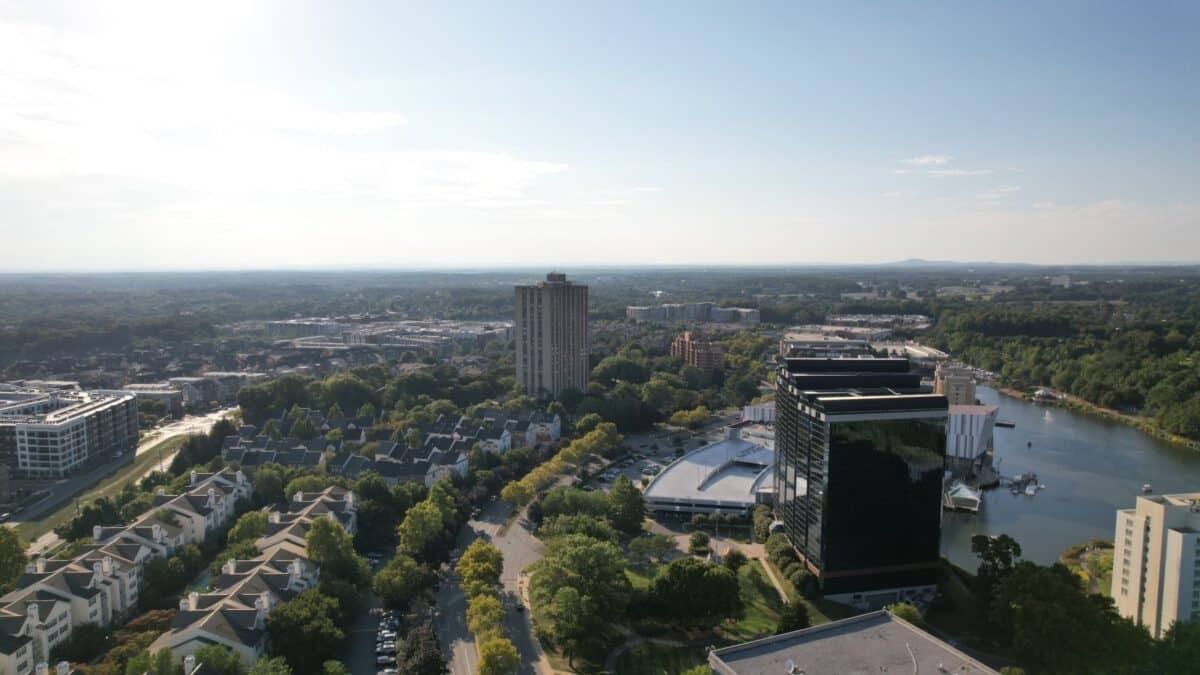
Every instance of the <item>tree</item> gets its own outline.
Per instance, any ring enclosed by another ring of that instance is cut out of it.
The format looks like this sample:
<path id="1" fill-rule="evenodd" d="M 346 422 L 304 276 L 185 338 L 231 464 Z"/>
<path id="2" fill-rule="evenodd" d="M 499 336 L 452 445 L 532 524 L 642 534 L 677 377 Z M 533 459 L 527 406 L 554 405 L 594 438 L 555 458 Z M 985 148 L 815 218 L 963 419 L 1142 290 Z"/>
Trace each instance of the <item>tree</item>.
<path id="1" fill-rule="evenodd" d="M 608 496 L 609 506 L 609 519 L 615 528 L 627 534 L 634 534 L 640 532 L 645 518 L 645 507 L 642 493 L 635 488 L 626 476 L 622 475 L 616 479 L 613 487 Z"/>
<path id="2" fill-rule="evenodd" d="M 317 431 L 313 424 L 307 417 L 303 417 L 293 424 L 289 432 L 290 436 L 303 440 L 310 440 L 316 437 Z"/>
<path id="3" fill-rule="evenodd" d="M 733 548 L 726 554 L 721 562 L 726 568 L 735 573 L 744 565 L 748 563 L 748 558 L 739 549 Z"/>
<path id="4" fill-rule="evenodd" d="M 1173 623 L 1168 629 L 1160 642 L 1154 647 L 1153 666 L 1147 672 L 1170 673 L 1185 673 L 1195 668 L 1196 664 L 1200 662 L 1200 618 Z"/>
<path id="5" fill-rule="evenodd" d="M 481 641 L 493 637 L 502 636 L 502 624 L 505 612 L 503 606 L 495 596 L 484 594 L 480 594 L 471 598 L 468 605 L 467 614 L 468 629 Z"/>
<path id="6" fill-rule="evenodd" d="M 231 544 L 247 541 L 252 541 L 261 537 L 265 534 L 268 518 L 267 514 L 262 511 L 249 511 L 241 516 L 227 533 L 227 541 Z"/>
<path id="7" fill-rule="evenodd" d="M 465 593 L 469 596 L 490 592 L 499 587 L 500 577 L 503 567 L 503 560 L 501 552 L 494 546 L 481 539 L 476 539 L 468 547 L 462 555 L 456 567 L 456 571 L 462 579 L 462 586 Z"/>
<path id="8" fill-rule="evenodd" d="M 972 537 L 971 544 L 972 552 L 979 556 L 980 562 L 974 584 L 974 590 L 977 619 L 983 631 L 989 634 L 1002 630 L 1003 627 L 992 624 L 992 614 L 990 609 L 996 585 L 1011 572 L 1015 563 L 1020 559 L 1021 549 L 1020 544 L 1006 534 L 996 536 L 978 535 Z"/>
<path id="9" fill-rule="evenodd" d="M 629 547 L 630 553 L 638 560 L 652 559 L 660 561 L 671 551 L 676 549 L 674 540 L 661 533 L 636 538 L 630 542 Z"/>
<path id="10" fill-rule="evenodd" d="M 585 624 L 590 633 L 599 630 L 607 623 L 617 620 L 623 615 L 632 591 L 629 580 L 625 574 L 624 556 L 616 545 L 610 542 L 601 542 L 582 535 L 569 535 L 549 542 L 547 554 L 532 566 L 529 585 L 531 602 L 535 617 L 543 617 L 560 589 L 564 587 L 574 588 L 584 600 L 582 607 L 584 614 L 578 619 Z"/>
<path id="11" fill-rule="evenodd" d="M 247 675 L 292 675 L 293 671 L 284 657 L 276 657 L 268 658 L 260 658 L 256 660 L 247 673 Z"/>
<path id="12" fill-rule="evenodd" d="M 329 477 L 324 475 L 310 474 L 297 477 L 288 482 L 284 490 L 285 498 L 292 499 L 297 492 L 309 493 L 322 491 L 329 487 L 330 483 Z"/>
<path id="13" fill-rule="evenodd" d="M 369 401 L 360 406 L 357 412 L 357 417 L 373 420 L 379 415 L 375 406 Z"/>
<path id="14" fill-rule="evenodd" d="M 240 657 L 230 649 L 216 645 L 204 645 L 196 650 L 195 654 L 197 663 L 202 663 L 213 669 L 220 675 L 242 675 L 244 669 Z"/>
<path id="15" fill-rule="evenodd" d="M 312 673 L 325 661 L 333 657 L 336 649 L 345 636 L 338 624 L 339 608 L 337 601 L 322 594 L 314 588 L 302 592 L 290 601 L 283 602 L 270 611 L 267 621 L 268 634 L 272 653 L 283 656 L 292 670 L 298 673 Z"/>
<path id="16" fill-rule="evenodd" d="M 597 413 L 589 413 L 580 417 L 575 424 L 575 432 L 579 434 L 585 434 L 595 429 L 603 420 Z"/>
<path id="17" fill-rule="evenodd" d="M 501 499 L 517 508 L 522 507 L 532 501 L 535 491 L 520 481 L 513 481 L 506 485 L 501 492 Z"/>
<path id="18" fill-rule="evenodd" d="M 27 558 L 24 544 L 14 529 L 8 526 L 0 526 L 0 594 L 12 590 L 17 579 L 21 576 L 27 563 Z"/>
<path id="19" fill-rule="evenodd" d="M 262 429 L 261 434 L 275 440 L 281 439 L 282 435 L 279 429 L 278 424 L 274 418 L 267 420 Z"/>
<path id="20" fill-rule="evenodd" d="M 441 537 L 443 527 L 442 522 L 442 516 L 435 505 L 428 501 L 422 501 L 409 509 L 399 527 L 397 533 L 400 550 L 415 558 L 422 558 L 429 547 Z"/>
<path id="21" fill-rule="evenodd" d="M 761 504 L 754 507 L 752 519 L 754 539 L 759 542 L 765 542 L 770 535 L 770 526 L 774 520 L 770 507 Z"/>
<path id="22" fill-rule="evenodd" d="M 1009 647 L 1020 662 L 1039 672 L 1128 672 L 1126 668 L 1145 662 L 1150 655 L 1150 639 L 1145 630 L 1118 616 L 1110 599 L 1085 593 L 1080 578 L 1061 563 L 1043 567 L 1028 561 L 1020 561 L 996 584 L 990 608 L 992 624 L 998 627 L 997 636 L 1002 644 Z"/>
<path id="23" fill-rule="evenodd" d="M 421 625 L 408 632 L 403 641 L 397 644 L 397 670 L 408 675 L 443 675 L 449 670 L 440 649 L 440 643 L 430 627 Z"/>
<path id="24" fill-rule="evenodd" d="M 409 555 L 397 554 L 384 568 L 377 572 L 372 580 L 372 587 L 386 608 L 400 610 L 405 609 L 411 600 L 422 588 L 424 576 L 418 564 Z"/>
<path id="25" fill-rule="evenodd" d="M 806 605 L 798 601 L 787 604 L 782 609 L 775 633 L 776 635 L 810 627 L 811 621 Z"/>
<path id="26" fill-rule="evenodd" d="M 900 602 L 886 607 L 893 615 L 919 627 L 924 626 L 924 621 L 920 611 L 912 604 Z"/>
<path id="27" fill-rule="evenodd" d="M 515 675 L 520 664 L 519 655 L 514 645 L 508 639 L 496 637 L 484 641 L 479 646 L 479 675 Z"/>
<path id="28" fill-rule="evenodd" d="M 584 606 L 591 599 L 585 600 L 576 589 L 569 587 L 562 587 L 555 594 L 551 602 L 545 611 L 550 636 L 562 649 L 570 662 L 589 635 L 589 628 L 585 618 L 594 614 L 596 609 Z"/>
<path id="29" fill-rule="evenodd" d="M 335 660 L 326 660 L 322 666 L 322 675 L 351 675 L 350 671 L 342 662 Z"/>
<path id="30" fill-rule="evenodd" d="M 689 552 L 698 555 L 703 555 L 709 553 L 710 538 L 708 534 L 702 531 L 694 531 L 689 538 Z"/>
<path id="31" fill-rule="evenodd" d="M 340 419 L 344 418 L 345 415 L 340 405 L 336 401 L 328 410 L 326 417 L 331 420 Z"/>
<path id="32" fill-rule="evenodd" d="M 651 584 L 648 603 L 651 611 L 660 616 L 683 622 L 701 622 L 732 616 L 742 609 L 737 576 L 727 569 L 696 558 L 685 557 L 673 561 L 660 571 Z"/>
<path id="33" fill-rule="evenodd" d="M 285 474 L 281 466 L 274 463 L 267 463 L 258 468 L 254 475 L 253 486 L 257 503 L 264 505 L 275 504 L 284 501 Z"/>
<path id="34" fill-rule="evenodd" d="M 328 577 L 343 580 L 357 587 L 364 586 L 370 575 L 365 561 L 355 551 L 352 538 L 337 522 L 330 518 L 317 518 L 310 524 L 306 539 L 306 548 L 309 558 L 321 566 L 323 578 Z"/>
<path id="35" fill-rule="evenodd" d="M 572 534 L 580 534 L 599 540 L 618 541 L 617 533 L 605 520 L 586 514 L 574 514 L 554 516 L 544 520 L 538 529 L 538 536 L 546 540 Z"/>

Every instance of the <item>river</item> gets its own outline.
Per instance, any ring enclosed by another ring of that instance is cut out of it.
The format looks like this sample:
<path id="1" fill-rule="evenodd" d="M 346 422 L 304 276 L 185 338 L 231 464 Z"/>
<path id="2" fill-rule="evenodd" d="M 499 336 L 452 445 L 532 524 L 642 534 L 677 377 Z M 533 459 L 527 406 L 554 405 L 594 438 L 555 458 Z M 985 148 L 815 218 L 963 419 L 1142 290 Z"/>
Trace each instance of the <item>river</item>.
<path id="1" fill-rule="evenodd" d="M 1065 546 L 1097 537 L 1112 540 L 1115 527 L 1115 510 L 1132 507 L 1144 483 L 1151 483 L 1156 494 L 1200 490 L 1200 452 L 1175 446 L 1148 436 L 1132 428 L 1062 408 L 1032 404 L 981 386 L 976 394 L 982 403 L 1000 405 L 999 419 L 1016 423 L 1016 428 L 995 428 L 995 448 L 1001 474 L 1008 476 L 1031 470 L 1046 487 L 1034 497 L 1013 494 L 1005 486 L 986 491 L 983 507 L 978 514 L 944 512 L 941 546 L 943 555 L 958 565 L 973 572 L 979 563 L 970 550 L 970 538 L 976 534 L 1009 534 L 1021 544 L 1024 558 L 1043 564 L 1055 563 Z"/>

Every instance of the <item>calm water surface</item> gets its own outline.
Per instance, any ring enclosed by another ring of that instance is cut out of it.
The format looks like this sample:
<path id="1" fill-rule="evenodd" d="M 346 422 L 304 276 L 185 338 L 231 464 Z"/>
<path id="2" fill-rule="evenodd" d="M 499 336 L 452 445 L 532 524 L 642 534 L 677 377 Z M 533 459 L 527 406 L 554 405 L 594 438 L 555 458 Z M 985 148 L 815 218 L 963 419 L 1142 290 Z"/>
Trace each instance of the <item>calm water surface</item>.
<path id="1" fill-rule="evenodd" d="M 1032 470 L 1047 487 L 1034 497 L 1012 494 L 1005 486 L 986 491 L 983 508 L 976 514 L 945 512 L 941 542 L 943 555 L 972 572 L 979 564 L 970 551 L 970 538 L 976 534 L 1010 534 L 1021 544 L 1024 558 L 1043 564 L 1055 562 L 1066 546 L 1096 537 L 1113 539 L 1116 508 L 1131 508 L 1144 483 L 1151 483 L 1156 493 L 1200 491 L 1200 451 L 1177 447 L 1147 436 L 1129 427 L 1060 408 L 1041 406 L 1002 395 L 990 388 L 980 387 L 977 396 L 983 403 L 1000 405 L 999 419 L 1015 422 L 1016 428 L 995 428 L 995 446 L 1001 474 L 1008 476 Z"/>

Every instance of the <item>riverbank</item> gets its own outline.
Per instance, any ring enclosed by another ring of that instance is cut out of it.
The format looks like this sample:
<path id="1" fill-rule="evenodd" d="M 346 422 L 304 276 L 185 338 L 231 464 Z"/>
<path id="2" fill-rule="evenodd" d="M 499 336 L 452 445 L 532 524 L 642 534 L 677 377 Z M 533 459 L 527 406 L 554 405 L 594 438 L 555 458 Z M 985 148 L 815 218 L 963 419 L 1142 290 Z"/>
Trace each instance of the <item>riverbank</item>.
<path id="1" fill-rule="evenodd" d="M 1055 400 L 1036 400 L 1041 405 L 1064 407 L 1096 417 L 1128 426 L 1156 439 L 1193 450 L 1200 451 L 1200 442 L 1166 431 L 1151 419 L 1142 416 L 1125 413 L 1098 405 L 1071 394 L 1061 394 L 1062 398 Z M 1013 387 L 997 382 L 988 385 L 1004 395 L 1028 401 L 1034 401 L 1031 395 Z"/>

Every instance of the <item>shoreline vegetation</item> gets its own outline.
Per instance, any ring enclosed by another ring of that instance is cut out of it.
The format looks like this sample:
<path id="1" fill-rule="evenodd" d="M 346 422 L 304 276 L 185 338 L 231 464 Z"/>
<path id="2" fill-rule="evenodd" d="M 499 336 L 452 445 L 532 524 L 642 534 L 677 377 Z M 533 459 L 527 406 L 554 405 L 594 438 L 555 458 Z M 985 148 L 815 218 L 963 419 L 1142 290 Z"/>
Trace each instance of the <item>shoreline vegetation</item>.
<path id="1" fill-rule="evenodd" d="M 1164 430 L 1158 424 L 1147 418 L 1122 412 L 1101 406 L 1076 396 L 1059 392 L 1055 392 L 1060 398 L 1056 400 L 1037 400 L 1029 393 L 997 381 L 987 383 L 1002 395 L 1048 406 L 1061 407 L 1102 419 L 1126 425 L 1154 438 L 1191 450 L 1200 451 L 1200 442 Z"/>

